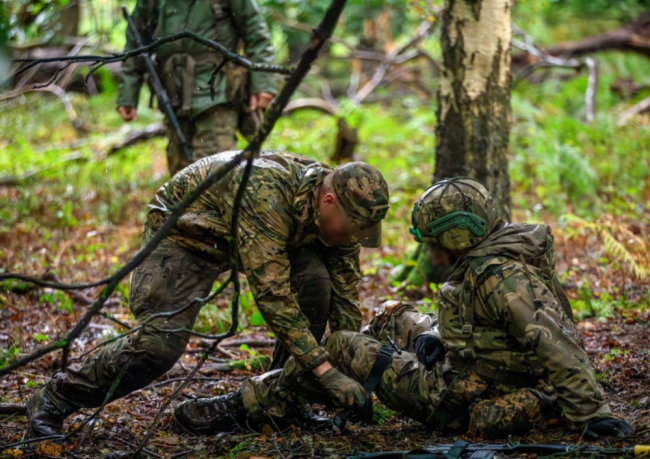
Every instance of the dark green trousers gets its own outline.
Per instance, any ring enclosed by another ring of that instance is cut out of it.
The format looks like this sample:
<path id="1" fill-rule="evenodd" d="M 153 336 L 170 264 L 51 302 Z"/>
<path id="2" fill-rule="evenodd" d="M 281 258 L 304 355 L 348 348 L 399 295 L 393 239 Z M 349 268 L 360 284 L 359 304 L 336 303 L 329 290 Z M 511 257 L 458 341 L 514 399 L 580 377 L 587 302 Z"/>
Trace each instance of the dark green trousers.
<path id="1" fill-rule="evenodd" d="M 98 349 L 80 361 L 57 373 L 45 387 L 45 394 L 63 413 L 70 414 L 81 407 L 98 407 L 103 403 L 115 381 L 120 377 L 120 381 L 109 400 L 115 400 L 148 385 L 172 368 L 182 355 L 189 340 L 189 334 L 178 330 L 192 328 L 202 306 L 195 305 L 172 317 L 156 317 L 160 313 L 175 311 L 186 306 L 196 298 L 202 298 L 208 295 L 215 280 L 228 266 L 201 257 L 169 241 L 164 241 L 132 274 L 129 298 L 129 305 L 138 325 L 147 324 L 142 334 L 135 332 Z M 289 254 L 291 266 L 291 282 L 297 294 L 300 307 L 312 324 L 312 328 L 317 340 L 321 339 L 326 326 L 331 288 L 326 268 L 320 260 L 317 249 L 311 247 L 294 249 Z M 288 351 L 280 345 L 274 350 L 281 362 L 273 364 L 280 367 L 288 357 Z"/>

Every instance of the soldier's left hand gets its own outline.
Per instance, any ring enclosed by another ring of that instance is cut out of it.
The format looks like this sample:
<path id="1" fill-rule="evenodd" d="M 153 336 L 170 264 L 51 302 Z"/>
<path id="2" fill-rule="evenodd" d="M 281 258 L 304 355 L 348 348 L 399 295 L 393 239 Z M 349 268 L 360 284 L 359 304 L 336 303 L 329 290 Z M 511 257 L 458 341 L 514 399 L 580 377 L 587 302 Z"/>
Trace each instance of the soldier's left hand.
<path id="1" fill-rule="evenodd" d="M 252 112 L 258 109 L 266 109 L 271 102 L 275 97 L 273 94 L 266 92 L 262 92 L 251 95 L 250 100 L 250 108 Z"/>
<path id="2" fill-rule="evenodd" d="M 613 418 L 604 418 L 594 419 L 588 422 L 583 435 L 586 439 L 593 440 L 608 436 L 615 437 L 624 437 L 634 433 L 634 428 L 624 420 L 611 417 Z"/>
<path id="3" fill-rule="evenodd" d="M 419 361 L 429 370 L 434 367 L 435 363 L 444 359 L 446 352 L 444 345 L 438 336 L 427 334 L 422 334 L 415 339 L 414 349 Z"/>

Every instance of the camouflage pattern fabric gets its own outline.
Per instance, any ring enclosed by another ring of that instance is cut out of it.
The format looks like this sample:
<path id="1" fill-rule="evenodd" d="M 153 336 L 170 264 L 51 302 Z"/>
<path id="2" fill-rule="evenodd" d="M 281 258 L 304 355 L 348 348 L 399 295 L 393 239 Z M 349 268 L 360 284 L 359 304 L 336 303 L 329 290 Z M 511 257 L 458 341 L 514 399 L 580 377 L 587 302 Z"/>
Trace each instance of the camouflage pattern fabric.
<path id="1" fill-rule="evenodd" d="M 412 227 L 410 231 L 418 242 L 428 242 L 440 245 L 452 251 L 460 251 L 476 245 L 502 223 L 501 213 L 498 205 L 485 187 L 478 181 L 468 178 L 455 178 L 438 182 L 425 191 L 415 204 L 412 213 Z"/>
<path id="2" fill-rule="evenodd" d="M 223 62 L 223 56 L 214 49 L 190 39 L 183 39 L 167 43 L 155 49 L 157 72 L 169 97 L 180 126 L 192 153 L 192 161 L 188 159 L 169 120 L 165 117 L 169 139 L 167 153 L 170 176 L 193 162 L 212 154 L 236 148 L 236 133 L 238 128 L 246 138 L 256 130 L 248 105 L 249 95 L 264 92 L 275 94 L 277 90 L 276 76 L 270 73 L 249 71 L 229 61 L 211 82 L 213 71 Z M 208 0 L 198 1 L 176 0 L 137 0 L 132 17 L 139 34 L 145 43 L 188 30 L 220 43 L 233 52 L 239 52 L 242 41 L 246 57 L 254 62 L 272 64 L 275 55 L 266 21 L 254 0 Z M 122 65 L 117 105 L 136 107 L 146 71 L 142 57 L 128 58 Z M 135 39 L 127 29 L 126 50 L 137 48 Z"/>
<path id="3" fill-rule="evenodd" d="M 449 279 L 441 288 L 438 320 L 417 312 L 412 306 L 388 303 L 364 330 L 365 335 L 341 331 L 331 336 L 326 345 L 331 360 L 339 370 L 361 382 L 365 381 L 381 345 L 390 336 L 406 350 L 412 350 L 413 342 L 427 324 L 432 327 L 427 333 L 439 333 L 448 351 L 447 359 L 430 371 L 423 368 L 415 355 L 407 352 L 394 356 L 392 364 L 384 374 L 376 392 L 379 399 L 389 407 L 421 422 L 444 428 L 467 426 L 471 435 L 517 432 L 539 421 L 541 410 L 556 407 L 568 420 L 579 423 L 611 415 L 574 325 L 560 304 L 554 291 L 555 247 L 550 228 L 544 225 L 511 224 L 499 227 L 458 260 Z M 260 413 L 273 404 L 279 412 L 283 400 L 299 394 L 309 376 L 297 365 L 290 360 L 285 367 L 285 374 L 275 379 L 254 378 L 244 385 L 244 403 L 251 413 Z"/>
<path id="4" fill-rule="evenodd" d="M 332 187 L 338 200 L 347 211 L 347 215 L 351 223 L 355 236 L 364 247 L 381 247 L 381 222 L 386 216 L 389 209 L 389 198 L 388 185 L 379 172 L 363 162 L 351 162 L 338 167 L 332 178 Z"/>
<path id="5" fill-rule="evenodd" d="M 290 289 L 290 264 L 287 254 L 287 249 L 315 244 L 330 276 L 332 296 L 328 320 L 332 330 L 359 330 L 361 321 L 357 288 L 360 279 L 359 258 L 359 244 L 343 247 L 325 247 L 317 237 L 319 217 L 318 196 L 319 187 L 332 169 L 307 157 L 281 152 L 265 151 L 254 162 L 251 177 L 243 197 L 239 223 L 238 247 L 234 248 L 239 256 L 240 268 L 246 275 L 260 311 L 279 341 L 304 365 L 311 367 L 320 365 L 328 356 L 309 331 L 309 323 L 301 312 Z M 201 196 L 179 220 L 169 239 L 182 247 L 217 261 L 228 261 L 229 245 L 228 239 L 235 195 L 242 178 L 244 165 L 240 165 Z M 232 159 L 236 152 L 227 152 L 205 158 L 184 169 L 159 189 L 149 205 L 145 230 L 145 241 L 149 240 L 162 225 L 175 205 L 210 174 Z"/>
<path id="6" fill-rule="evenodd" d="M 186 0 L 137 0 L 132 18 L 144 43 L 189 30 L 211 40 L 217 41 L 233 52 L 238 52 L 242 40 L 246 58 L 258 63 L 272 63 L 275 57 L 268 26 L 255 0 L 208 0 L 191 2 Z M 240 92 L 232 86 L 244 78 L 229 78 L 230 66 L 218 74 L 214 83 L 214 99 L 211 94 L 210 77 L 222 60 L 222 56 L 212 48 L 187 38 L 167 43 L 157 48 L 155 54 L 160 69 L 159 74 L 172 102 L 180 108 L 183 104 L 191 110 L 186 115 L 195 116 L 220 104 L 233 103 L 233 93 Z M 143 59 L 136 56 L 125 61 L 122 66 L 117 105 L 136 107 L 146 71 Z M 252 72 L 247 90 L 251 94 L 262 92 L 277 93 L 274 74 L 263 72 Z M 183 100 L 183 81 L 191 83 L 191 101 Z M 125 50 L 137 48 L 134 37 L 127 31 Z M 188 69 L 187 55 L 193 59 L 192 70 Z M 164 66 L 170 58 L 176 61 L 172 64 Z"/>
<path id="7" fill-rule="evenodd" d="M 603 401 L 602 392 L 595 378 L 593 369 L 579 339 L 576 328 L 560 304 L 554 291 L 555 247 L 550 228 L 545 225 L 509 224 L 495 231 L 458 260 L 448 281 L 441 287 L 439 303 L 439 332 L 451 358 L 459 366 L 466 366 L 493 379 L 515 382 L 541 376 L 558 390 L 558 403 L 564 415 L 573 422 L 582 423 L 594 418 L 612 415 L 609 406 Z"/>
<path id="8" fill-rule="evenodd" d="M 96 407 L 101 405 L 117 377 L 125 369 L 120 383 L 111 400 L 117 399 L 146 386 L 169 370 L 181 356 L 189 339 L 189 335 L 179 330 L 191 328 L 201 307 L 197 304 L 172 317 L 158 317 L 150 320 L 155 314 L 173 311 L 188 305 L 193 299 L 205 297 L 210 291 L 215 280 L 223 270 L 228 269 L 226 263 L 214 263 L 184 249 L 169 241 L 164 241 L 142 263 L 132 274 L 129 296 L 129 305 L 138 325 L 149 322 L 140 338 L 133 334 L 126 336 L 98 349 L 87 356 L 83 361 L 72 364 L 63 371 L 57 373 L 45 387 L 44 395 L 63 412 L 69 414 L 81 407 Z"/>
<path id="9" fill-rule="evenodd" d="M 375 391 L 379 400 L 389 408 L 434 428 L 445 430 L 469 429 L 466 434 L 479 438 L 487 434 L 495 435 L 521 432 L 542 419 L 540 402 L 535 389 L 520 389 L 499 385 L 473 372 L 457 372 L 442 364 L 429 371 L 419 363 L 415 354 L 403 351 L 401 355 L 395 353 L 391 364 L 384 373 Z M 291 405 L 306 400 L 312 402 L 325 401 L 326 395 L 313 375 L 305 370 L 293 359 L 289 359 L 283 371 L 270 372 L 245 381 L 242 390 L 244 405 L 251 419 L 255 419 L 258 425 L 265 416 L 282 417 L 286 416 Z M 360 382 L 366 381 L 382 344 L 373 337 L 356 332 L 340 331 L 332 334 L 325 345 L 332 363 L 339 371 Z"/>
<path id="10" fill-rule="evenodd" d="M 50 383 L 45 386 L 44 394 L 64 413 L 70 414 L 80 407 L 96 407 L 101 405 L 114 382 L 124 368 L 125 372 L 111 400 L 122 397 L 133 391 L 144 387 L 168 371 L 182 355 L 190 336 L 181 330 L 192 329 L 201 305 L 197 304 L 182 313 L 169 317 L 159 317 L 149 323 L 142 336 L 138 340 L 133 333 L 94 351 L 79 363 L 74 363 L 65 370 L 56 374 Z M 166 239 L 134 272 L 131 279 L 129 305 L 137 324 L 141 325 L 157 314 L 176 310 L 185 306 L 194 298 L 206 296 L 219 274 L 229 269 L 228 264 L 199 256 Z M 330 313 L 332 293 L 332 284 L 321 252 L 329 248 L 314 243 L 288 251 L 291 268 L 291 287 L 296 296 L 301 310 L 310 324 L 309 330 L 318 342 L 322 336 Z"/>
<path id="11" fill-rule="evenodd" d="M 236 149 L 236 135 L 238 124 L 238 112 L 227 105 L 220 105 L 204 112 L 192 119 L 185 117 L 178 120 L 182 131 L 186 139 L 189 139 L 193 161 L 188 160 L 174 128 L 166 118 L 165 120 L 168 141 L 167 152 L 167 160 L 169 172 L 173 175 L 193 162 L 216 153 Z"/>
<path id="12" fill-rule="evenodd" d="M 376 314 L 372 317 L 367 325 L 362 328 L 361 333 L 371 336 L 383 343 L 388 343 L 389 336 L 402 351 L 414 352 L 414 347 L 415 339 L 422 334 L 429 333 L 438 334 L 438 318 L 436 314 L 427 314 L 421 313 L 412 304 L 391 300 L 383 303 L 379 308 Z"/>

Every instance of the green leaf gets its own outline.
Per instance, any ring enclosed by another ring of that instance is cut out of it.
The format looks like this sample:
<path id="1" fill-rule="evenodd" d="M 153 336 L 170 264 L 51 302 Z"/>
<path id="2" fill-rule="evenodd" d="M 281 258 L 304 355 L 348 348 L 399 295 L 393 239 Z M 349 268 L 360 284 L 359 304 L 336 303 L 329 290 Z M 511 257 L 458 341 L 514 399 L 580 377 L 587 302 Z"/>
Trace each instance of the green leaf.
<path id="1" fill-rule="evenodd" d="M 47 335 L 43 334 L 34 334 L 33 337 L 36 342 L 39 343 L 43 341 L 48 339 Z"/>
<path id="2" fill-rule="evenodd" d="M 250 316 L 248 320 L 250 325 L 256 327 L 263 326 L 267 325 L 262 315 L 259 311 L 254 311 Z"/>

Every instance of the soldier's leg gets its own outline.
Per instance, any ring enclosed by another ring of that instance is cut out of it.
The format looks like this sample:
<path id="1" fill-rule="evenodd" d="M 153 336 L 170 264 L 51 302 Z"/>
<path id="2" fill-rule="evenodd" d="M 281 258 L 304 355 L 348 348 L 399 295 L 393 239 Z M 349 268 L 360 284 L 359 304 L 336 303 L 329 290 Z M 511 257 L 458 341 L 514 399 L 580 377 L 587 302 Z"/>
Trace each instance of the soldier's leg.
<path id="1" fill-rule="evenodd" d="M 227 105 L 219 105 L 196 116 L 192 121 L 192 129 L 191 146 L 194 161 L 217 153 L 236 149 L 237 145 L 236 135 L 238 120 L 238 113 L 234 109 Z"/>
<path id="2" fill-rule="evenodd" d="M 177 406 L 174 411 L 176 421 L 185 429 L 196 434 L 211 434 L 224 431 L 230 431 L 235 427 L 245 430 L 265 430 L 265 426 L 274 430 L 295 423 L 311 427 L 322 427 L 331 423 L 328 418 L 318 416 L 303 407 L 301 398 L 311 402 L 328 401 L 327 395 L 310 370 L 302 368 L 291 356 L 282 369 L 277 369 L 244 381 L 241 389 L 224 395 L 208 398 L 186 401 Z"/>
<path id="3" fill-rule="evenodd" d="M 171 176 L 191 164 L 193 162 L 188 160 L 178 136 L 175 128 L 169 120 L 169 119 L 165 117 L 165 125 L 167 129 L 167 135 L 168 143 L 166 152 L 167 154 L 168 169 Z M 193 133 L 193 125 L 187 117 L 180 117 L 178 120 L 181 130 L 187 142 L 191 141 Z"/>
<path id="4" fill-rule="evenodd" d="M 310 329 L 316 340 L 320 342 L 326 329 L 330 308 L 332 288 L 329 271 L 313 248 L 307 246 L 293 249 L 288 253 L 291 269 L 291 288 L 297 294 L 299 307 L 310 323 Z M 280 343 L 276 342 L 273 354 L 272 370 L 282 368 L 290 355 L 289 351 Z"/>
<path id="5" fill-rule="evenodd" d="M 437 428 L 452 430 L 462 429 L 467 425 L 470 405 L 490 388 L 490 382 L 472 372 L 461 373 L 451 372 L 441 364 L 435 366 L 433 370 L 428 370 L 420 364 L 415 354 L 403 351 L 401 354 L 393 353 L 391 364 L 384 372 L 375 392 L 380 401 L 388 407 L 418 421 Z M 328 339 L 326 347 L 330 355 L 330 361 L 342 372 L 361 383 L 365 382 L 383 344 L 370 336 L 352 332 L 337 332 Z"/>
<path id="6" fill-rule="evenodd" d="M 41 397 L 55 408 L 54 416 L 62 419 L 82 407 L 97 407 L 103 403 L 113 383 L 121 376 L 119 385 L 109 400 L 113 400 L 146 386 L 169 370 L 181 356 L 189 339 L 189 334 L 178 329 L 191 329 L 201 306 L 194 303 L 181 313 L 170 317 L 156 317 L 157 313 L 176 311 L 190 304 L 194 298 L 207 296 L 220 271 L 220 266 L 205 260 L 166 240 L 134 271 L 131 281 L 129 304 L 138 324 L 144 326 L 142 333 L 136 332 L 97 350 L 78 363 L 55 375 L 49 383 L 36 394 L 33 405 L 35 416 L 30 416 L 30 422 L 38 424 L 39 405 L 34 405 Z"/>

